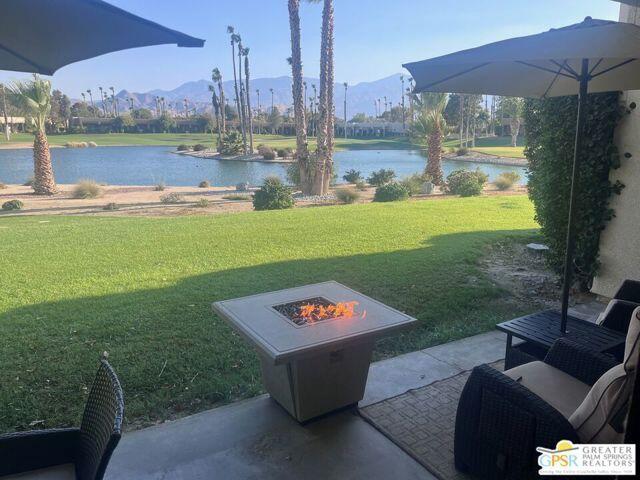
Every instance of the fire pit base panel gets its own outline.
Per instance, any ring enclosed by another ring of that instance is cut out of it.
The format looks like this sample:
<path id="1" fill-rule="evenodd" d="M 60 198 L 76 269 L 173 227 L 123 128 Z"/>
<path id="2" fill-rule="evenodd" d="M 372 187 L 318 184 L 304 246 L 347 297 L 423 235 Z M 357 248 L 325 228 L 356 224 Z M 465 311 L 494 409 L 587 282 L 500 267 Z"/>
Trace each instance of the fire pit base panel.
<path id="1" fill-rule="evenodd" d="M 338 350 L 300 359 L 293 360 L 285 364 L 277 365 L 270 359 L 260 356 L 264 386 L 269 394 L 298 421 L 303 422 L 343 407 L 357 403 L 363 398 L 373 349 L 373 343 L 366 343 L 346 347 Z"/>

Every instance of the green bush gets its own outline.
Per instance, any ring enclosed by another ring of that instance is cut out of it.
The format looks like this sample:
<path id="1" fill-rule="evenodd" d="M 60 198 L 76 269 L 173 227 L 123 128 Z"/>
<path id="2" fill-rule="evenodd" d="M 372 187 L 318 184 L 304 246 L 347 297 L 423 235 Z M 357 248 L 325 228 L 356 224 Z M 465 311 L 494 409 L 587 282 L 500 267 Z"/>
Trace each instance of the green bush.
<path id="1" fill-rule="evenodd" d="M 375 192 L 373 202 L 387 202 L 405 200 L 409 197 L 410 193 L 406 186 L 400 183 L 396 182 L 391 182 L 377 187 Z"/>
<path id="2" fill-rule="evenodd" d="M 164 181 L 161 181 L 157 182 L 153 189 L 155 191 L 164 191 L 166 187 L 166 185 Z"/>
<path id="3" fill-rule="evenodd" d="M 257 151 L 260 156 L 264 155 L 264 152 L 268 150 L 272 150 L 271 148 L 264 144 L 259 144 L 257 147 Z"/>
<path id="4" fill-rule="evenodd" d="M 293 156 L 293 149 L 289 147 L 284 147 L 286 148 L 281 148 L 277 149 L 277 153 L 278 157 L 283 158 L 287 158 Z"/>
<path id="5" fill-rule="evenodd" d="M 184 202 L 184 201 L 183 197 L 179 194 L 175 192 L 173 193 L 165 194 L 160 197 L 160 201 L 165 204 L 178 204 Z"/>
<path id="6" fill-rule="evenodd" d="M 354 169 L 349 169 L 351 170 L 346 171 L 344 176 L 343 177 L 344 180 L 349 183 L 354 183 L 354 184 L 361 180 L 362 178 L 361 172 Z"/>
<path id="7" fill-rule="evenodd" d="M 456 151 L 456 155 L 459 156 L 464 156 L 468 154 L 469 152 L 468 148 L 464 147 L 460 148 L 459 147 Z"/>
<path id="8" fill-rule="evenodd" d="M 199 188 L 210 188 L 210 183 L 206 180 L 202 180 L 198 185 Z"/>
<path id="9" fill-rule="evenodd" d="M 119 207 L 116 203 L 112 202 L 110 202 L 103 207 L 103 210 L 107 211 L 111 211 L 118 210 L 119 208 Z"/>
<path id="10" fill-rule="evenodd" d="M 516 172 L 504 172 L 499 175 L 494 183 L 499 190 L 503 191 L 507 190 L 511 188 L 520 180 L 521 176 Z"/>
<path id="11" fill-rule="evenodd" d="M 473 171 L 462 169 L 457 169 L 447 176 L 447 191 L 452 194 L 459 195 L 463 197 L 476 196 L 482 194 L 483 187 L 487 180 L 488 176 L 479 170 Z"/>
<path id="12" fill-rule="evenodd" d="M 219 147 L 219 152 L 223 155 L 237 155 L 243 153 L 244 149 L 243 141 L 242 136 L 239 132 L 234 130 L 225 134 Z"/>
<path id="13" fill-rule="evenodd" d="M 253 205 L 255 210 L 272 210 L 292 208 L 295 202 L 294 201 L 291 190 L 281 182 L 279 178 L 275 177 L 268 177 L 264 182 L 260 189 L 255 192 L 253 199 Z"/>
<path id="14" fill-rule="evenodd" d="M 207 147 L 203 144 L 197 144 L 193 146 L 193 151 L 198 152 L 207 150 Z"/>
<path id="15" fill-rule="evenodd" d="M 263 159 L 268 160 L 275 160 L 276 156 L 276 152 L 274 150 L 270 149 L 267 150 L 266 149 L 262 155 Z"/>
<path id="16" fill-rule="evenodd" d="M 13 199 L 15 200 L 10 200 L 2 204 L 2 209 L 6 211 L 18 210 L 22 209 L 24 205 L 23 202 L 17 199 Z"/>
<path id="17" fill-rule="evenodd" d="M 221 197 L 226 200 L 237 201 L 247 201 L 252 199 L 252 196 L 247 194 L 228 194 L 230 195 L 225 195 Z"/>
<path id="18" fill-rule="evenodd" d="M 356 202 L 360 198 L 361 194 L 356 190 L 352 188 L 340 188 L 335 191 L 336 197 L 340 202 L 350 204 Z"/>
<path id="19" fill-rule="evenodd" d="M 527 143 L 525 154 L 528 160 L 528 191 L 535 208 L 537 221 L 541 224 L 541 232 L 550 250 L 546 257 L 550 265 L 558 272 L 562 271 L 564 260 L 570 190 L 574 148 L 575 120 L 577 113 L 577 100 L 575 96 L 525 101 L 524 118 L 527 128 Z M 587 289 L 599 267 L 599 255 L 600 235 L 615 214 L 610 205 L 611 197 L 622 192 L 624 185 L 619 182 L 612 183 L 609 179 L 610 171 L 620 166 L 621 159 L 614 143 L 614 130 L 623 113 L 616 92 L 588 95 L 583 138 L 583 148 L 580 154 L 579 176 L 576 203 L 578 209 L 575 220 L 576 242 L 574 261 L 574 279 L 578 288 Z"/>
<path id="20" fill-rule="evenodd" d="M 177 151 L 181 151 L 179 152 L 185 151 L 189 151 L 190 149 L 191 148 L 187 145 L 185 144 L 181 144 L 177 147 Z"/>
<path id="21" fill-rule="evenodd" d="M 422 187 L 425 182 L 422 175 L 418 174 L 414 174 L 410 176 L 402 179 L 400 183 L 406 187 L 409 192 L 410 196 L 416 195 L 422 193 Z"/>
<path id="22" fill-rule="evenodd" d="M 102 195 L 102 190 L 98 184 L 94 180 L 88 179 L 80 180 L 74 188 L 72 194 L 73 198 L 78 199 L 89 199 L 96 198 Z"/>
<path id="23" fill-rule="evenodd" d="M 394 171 L 389 169 L 388 170 L 384 169 L 380 169 L 380 170 L 373 172 L 367 180 L 370 185 L 377 186 L 381 186 L 385 184 L 389 183 L 393 181 L 396 175 Z"/>
<path id="24" fill-rule="evenodd" d="M 195 204 L 194 206 L 197 208 L 207 208 L 210 204 L 209 200 L 205 198 L 200 198 Z"/>

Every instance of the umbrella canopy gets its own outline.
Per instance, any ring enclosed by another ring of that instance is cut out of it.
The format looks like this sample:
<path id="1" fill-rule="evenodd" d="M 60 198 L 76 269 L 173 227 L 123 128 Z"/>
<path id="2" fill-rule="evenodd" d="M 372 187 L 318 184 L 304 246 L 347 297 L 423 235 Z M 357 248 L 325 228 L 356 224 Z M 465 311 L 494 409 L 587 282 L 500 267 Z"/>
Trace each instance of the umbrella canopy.
<path id="1" fill-rule="evenodd" d="M 165 44 L 176 44 L 181 47 L 203 47 L 204 41 L 167 28 L 127 12 L 100 0 L 2 0 L 0 19 L 0 70 L 40 73 L 50 75 L 63 66 L 111 52 L 138 47 Z"/>
<path id="2" fill-rule="evenodd" d="M 415 91 L 425 91 L 491 94 L 495 95 L 542 98 L 577 94 L 579 89 L 578 79 L 583 59 L 588 59 L 590 76 L 588 89 L 589 93 L 619 90 L 640 89 L 640 62 L 635 61 L 640 55 L 640 27 L 633 24 L 587 18 L 583 22 L 539 34 L 505 40 L 439 57 L 404 65 L 411 73 L 416 83 Z"/>
<path id="3" fill-rule="evenodd" d="M 640 89 L 640 27 L 632 24 L 587 18 L 583 22 L 539 34 L 506 40 L 432 59 L 411 63 L 404 65 L 411 73 L 416 83 L 415 91 L 449 92 L 542 98 L 578 94 L 578 108 L 569 211 L 562 294 L 561 331 L 566 332 L 570 288 L 572 279 L 575 244 L 575 216 L 580 153 L 587 97 L 587 93 Z"/>

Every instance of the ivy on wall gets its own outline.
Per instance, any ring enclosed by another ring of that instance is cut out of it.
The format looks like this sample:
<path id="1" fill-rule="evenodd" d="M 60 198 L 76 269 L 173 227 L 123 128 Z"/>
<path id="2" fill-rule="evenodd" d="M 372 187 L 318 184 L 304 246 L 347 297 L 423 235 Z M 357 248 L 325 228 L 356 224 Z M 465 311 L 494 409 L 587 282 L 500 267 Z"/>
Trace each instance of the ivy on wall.
<path id="1" fill-rule="evenodd" d="M 528 99 L 525 104 L 524 116 L 527 132 L 527 144 L 525 154 L 529 162 L 529 195 L 535 206 L 536 217 L 546 242 L 550 248 L 549 263 L 556 271 L 561 272 L 563 267 L 567 227 L 577 111 L 577 96 L 537 100 Z M 610 170 L 620 167 L 620 158 L 614 143 L 614 130 L 623 112 L 616 93 L 589 94 L 580 163 L 576 209 L 576 252 L 574 260 L 574 281 L 580 289 L 588 289 L 599 267 L 598 259 L 600 234 L 615 214 L 609 204 L 612 194 L 620 194 L 625 185 L 618 182 L 612 184 L 609 180 Z"/>

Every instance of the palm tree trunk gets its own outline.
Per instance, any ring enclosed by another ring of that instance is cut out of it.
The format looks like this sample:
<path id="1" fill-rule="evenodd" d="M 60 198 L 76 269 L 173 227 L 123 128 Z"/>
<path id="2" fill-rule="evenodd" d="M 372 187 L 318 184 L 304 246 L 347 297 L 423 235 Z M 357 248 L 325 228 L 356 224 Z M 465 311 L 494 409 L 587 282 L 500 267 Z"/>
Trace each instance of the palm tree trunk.
<path id="1" fill-rule="evenodd" d="M 226 104 L 223 86 L 222 81 L 218 81 L 218 87 L 220 94 L 220 102 L 221 116 L 222 132 L 226 134 Z"/>
<path id="2" fill-rule="evenodd" d="M 240 91 L 240 106 L 239 117 L 241 128 L 242 135 L 243 139 L 243 144 L 245 156 L 248 153 L 246 123 L 245 101 L 244 98 L 244 90 L 242 74 L 242 52 L 243 50 L 241 42 L 238 45 L 238 68 Z"/>
<path id="3" fill-rule="evenodd" d="M 248 118 L 248 126 L 250 146 L 250 151 L 252 155 L 254 151 L 253 134 L 253 120 L 251 108 L 250 97 L 250 77 L 249 60 L 248 53 L 245 57 L 245 77 L 246 89 L 245 87 Z"/>
<path id="4" fill-rule="evenodd" d="M 288 0 L 289 17 L 292 53 L 292 73 L 293 81 L 292 90 L 294 106 L 294 115 L 296 127 L 296 133 L 297 161 L 300 173 L 301 188 L 305 195 L 310 194 L 312 189 L 311 180 L 311 167 L 309 159 L 309 155 L 304 104 L 303 91 L 303 81 L 300 36 L 299 0 Z"/>
<path id="5" fill-rule="evenodd" d="M 313 194 L 320 195 L 325 193 L 325 183 L 326 185 L 329 151 L 329 127 L 330 123 L 329 86 L 330 66 L 329 55 L 332 51 L 330 44 L 330 39 L 332 35 L 330 23 L 332 23 L 333 17 L 333 4 L 332 0 L 325 0 L 324 5 L 322 19 L 321 47 L 320 58 L 320 93 L 318 109 L 319 117 L 319 122 L 317 138 L 317 147 L 315 171 L 314 188 Z"/>
<path id="6" fill-rule="evenodd" d="M 323 15 L 324 16 L 326 11 L 327 21 L 327 36 L 326 43 L 327 55 L 326 59 L 327 63 L 327 132 L 325 165 L 323 187 L 323 194 L 328 194 L 333 172 L 333 154 L 334 146 L 335 124 L 334 85 L 334 15 L 333 0 L 325 0 Z"/>
<path id="7" fill-rule="evenodd" d="M 441 166 L 442 144 L 442 133 L 438 128 L 434 128 L 434 131 L 428 136 L 428 154 L 427 167 L 425 173 L 431 177 L 431 181 L 436 185 L 442 185 L 443 181 L 443 174 Z"/>
<path id="8" fill-rule="evenodd" d="M 33 151 L 34 163 L 34 179 L 33 188 L 36 195 L 54 195 L 57 191 L 51 162 L 51 158 L 48 140 L 44 131 L 38 130 L 35 135 Z"/>
<path id="9" fill-rule="evenodd" d="M 232 49 L 232 64 L 234 77 L 235 101 L 239 120 L 241 119 L 240 98 L 238 86 L 238 83 L 236 67 L 235 42 L 233 39 L 232 39 L 231 43 Z"/>
<path id="10" fill-rule="evenodd" d="M 519 134 L 520 123 L 520 119 L 518 117 L 512 116 L 510 120 L 511 146 L 516 148 L 517 144 L 517 138 Z"/>

